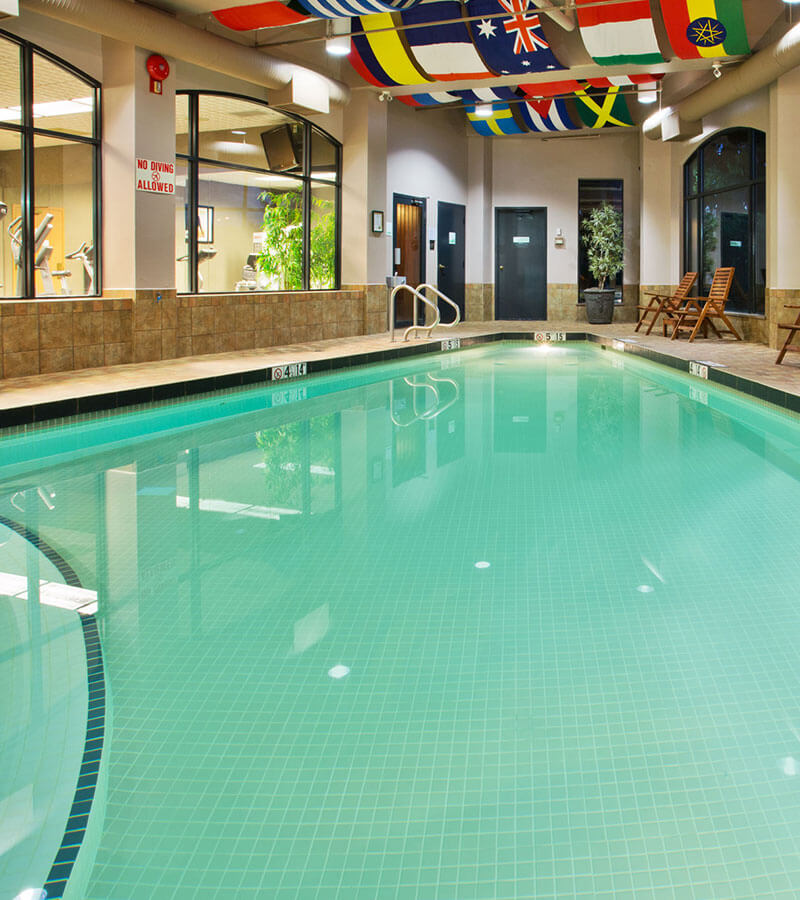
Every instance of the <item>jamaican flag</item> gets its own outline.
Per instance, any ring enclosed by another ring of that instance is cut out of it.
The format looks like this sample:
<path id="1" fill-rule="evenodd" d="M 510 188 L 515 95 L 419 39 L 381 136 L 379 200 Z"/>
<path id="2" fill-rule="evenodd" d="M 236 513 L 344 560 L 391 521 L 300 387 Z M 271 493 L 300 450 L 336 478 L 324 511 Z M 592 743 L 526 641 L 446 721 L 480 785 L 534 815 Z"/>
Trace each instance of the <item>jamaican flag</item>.
<path id="1" fill-rule="evenodd" d="M 578 114 L 584 125 L 593 128 L 600 128 L 610 126 L 632 126 L 633 122 L 630 114 L 625 96 L 619 93 L 619 86 L 612 86 L 606 89 L 577 90 L 574 96 Z"/>

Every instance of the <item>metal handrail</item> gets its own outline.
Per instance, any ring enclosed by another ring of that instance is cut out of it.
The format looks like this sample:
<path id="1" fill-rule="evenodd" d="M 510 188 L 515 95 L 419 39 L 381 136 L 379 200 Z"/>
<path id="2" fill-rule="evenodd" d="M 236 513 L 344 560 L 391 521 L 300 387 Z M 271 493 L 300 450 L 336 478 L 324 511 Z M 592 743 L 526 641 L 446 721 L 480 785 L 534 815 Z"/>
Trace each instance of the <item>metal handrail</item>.
<path id="1" fill-rule="evenodd" d="M 393 288 L 390 298 L 390 340 L 394 342 L 395 320 L 395 301 L 396 295 L 401 289 L 405 289 L 409 291 L 414 295 L 413 318 L 412 322 L 416 322 L 418 315 L 418 299 L 435 310 L 435 321 L 430 325 L 419 325 L 413 324 L 405 330 L 403 338 L 404 341 L 408 340 L 409 333 L 413 330 L 427 329 L 429 338 L 431 331 L 440 323 L 440 315 L 438 307 L 434 304 L 418 290 L 407 284 L 401 284 Z"/>
<path id="2" fill-rule="evenodd" d="M 443 404 L 441 398 L 440 393 L 435 384 L 416 381 L 414 376 L 406 376 L 401 379 L 412 389 L 427 388 L 434 393 L 434 406 L 419 412 L 417 405 L 416 389 L 412 395 L 412 411 L 413 418 L 407 422 L 402 422 L 396 418 L 394 408 L 394 380 L 389 381 L 389 407 L 391 420 L 396 426 L 406 428 L 418 421 L 435 419 L 442 413 L 453 405 L 460 398 L 460 390 L 457 382 L 450 378 L 444 377 L 437 377 L 429 371 L 423 377 L 437 384 L 447 383 L 454 388 L 454 395 L 452 399 Z"/>
<path id="3" fill-rule="evenodd" d="M 430 290 L 438 297 L 453 307 L 456 313 L 456 317 L 454 321 L 449 323 L 438 323 L 443 327 L 452 327 L 460 323 L 461 319 L 461 311 L 457 304 L 450 298 L 433 285 L 429 283 L 423 283 L 417 288 L 421 291 Z"/>

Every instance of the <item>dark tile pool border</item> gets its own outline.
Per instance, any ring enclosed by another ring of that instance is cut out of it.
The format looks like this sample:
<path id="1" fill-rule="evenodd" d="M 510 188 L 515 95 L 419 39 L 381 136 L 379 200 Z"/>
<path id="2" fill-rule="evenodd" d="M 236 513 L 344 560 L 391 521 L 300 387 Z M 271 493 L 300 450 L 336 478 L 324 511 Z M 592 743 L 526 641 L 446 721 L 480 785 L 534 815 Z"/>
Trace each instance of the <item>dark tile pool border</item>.
<path id="1" fill-rule="evenodd" d="M 18 433 L 54 424 L 64 424 L 99 414 L 127 410 L 133 407 L 152 404 L 170 404 L 192 397 L 274 383 L 270 377 L 274 365 L 219 375 L 97 394 L 0 410 L 0 431 Z M 407 345 L 343 356 L 305 360 L 308 375 L 323 374 L 354 367 L 402 359 L 431 353 L 454 352 L 442 349 L 443 339 L 423 344 Z M 679 358 L 642 346 L 634 338 L 620 338 L 581 331 L 558 332 L 566 342 L 585 341 L 653 361 L 691 375 L 690 364 L 701 361 Z M 734 374 L 724 369 L 708 365 L 708 381 L 727 387 L 794 413 L 800 413 L 800 396 Z M 503 341 L 535 341 L 535 334 L 548 333 L 533 330 L 522 332 L 501 332 L 459 337 L 460 348 Z"/>
<path id="2" fill-rule="evenodd" d="M 78 614 L 82 629 L 86 657 L 88 696 L 86 732 L 79 774 L 63 837 L 43 888 L 46 892 L 47 900 L 58 900 L 62 898 L 84 838 L 97 783 L 105 735 L 106 690 L 102 650 L 95 614 Z M 1 515 L 0 522 L 31 543 L 55 566 L 69 586 L 82 588 L 81 581 L 67 561 L 53 548 L 25 526 Z"/>

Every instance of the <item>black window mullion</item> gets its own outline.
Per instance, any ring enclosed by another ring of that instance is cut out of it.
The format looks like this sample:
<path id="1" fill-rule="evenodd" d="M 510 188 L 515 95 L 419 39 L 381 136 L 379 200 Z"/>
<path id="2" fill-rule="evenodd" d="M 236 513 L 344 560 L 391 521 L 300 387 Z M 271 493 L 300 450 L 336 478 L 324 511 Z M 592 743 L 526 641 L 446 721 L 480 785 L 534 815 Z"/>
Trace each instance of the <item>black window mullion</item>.
<path id="1" fill-rule="evenodd" d="M 199 141 L 199 110 L 198 96 L 196 92 L 188 95 L 189 108 L 188 112 L 189 122 L 188 144 L 191 159 L 187 160 L 188 249 L 188 261 L 189 275 L 188 282 L 189 292 L 193 294 L 198 293 L 199 286 L 198 271 L 198 236 L 197 231 L 199 183 L 199 164 L 197 160 L 197 156 Z"/>
<path id="2" fill-rule="evenodd" d="M 309 178 L 311 171 L 311 152 L 312 130 L 310 124 L 304 124 L 303 172 L 303 204 L 304 208 L 303 221 L 303 238 L 302 249 L 303 257 L 302 280 L 303 290 L 308 291 L 310 287 L 310 271 L 311 265 L 310 258 L 311 208 L 311 186 Z"/>
<path id="3" fill-rule="evenodd" d="M 101 149 L 102 135 L 101 96 L 99 88 L 95 87 L 93 93 L 93 135 L 95 142 L 92 153 L 93 157 L 93 250 L 93 294 L 98 295 L 102 293 L 103 257 L 102 247 L 103 243 L 103 210 L 101 197 L 102 191 L 102 160 Z"/>
<path id="4" fill-rule="evenodd" d="M 22 46 L 21 50 L 22 160 L 22 180 L 21 203 L 22 226 L 21 233 L 22 245 L 20 253 L 20 297 L 33 297 L 35 292 L 34 237 L 35 233 L 34 198 L 35 185 L 34 180 L 33 95 L 33 63 L 31 47 Z"/>

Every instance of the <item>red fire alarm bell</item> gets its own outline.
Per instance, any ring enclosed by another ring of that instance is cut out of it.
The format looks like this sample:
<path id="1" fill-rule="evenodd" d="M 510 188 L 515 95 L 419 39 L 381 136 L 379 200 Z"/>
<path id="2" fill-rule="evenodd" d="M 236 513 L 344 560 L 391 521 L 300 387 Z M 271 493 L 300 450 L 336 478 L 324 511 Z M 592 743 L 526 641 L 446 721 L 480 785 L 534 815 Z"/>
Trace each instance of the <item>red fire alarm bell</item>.
<path id="1" fill-rule="evenodd" d="M 167 60 L 162 56 L 153 53 L 147 60 L 146 67 L 150 77 L 150 92 L 158 94 L 162 94 L 162 82 L 168 77 L 170 69 Z"/>

